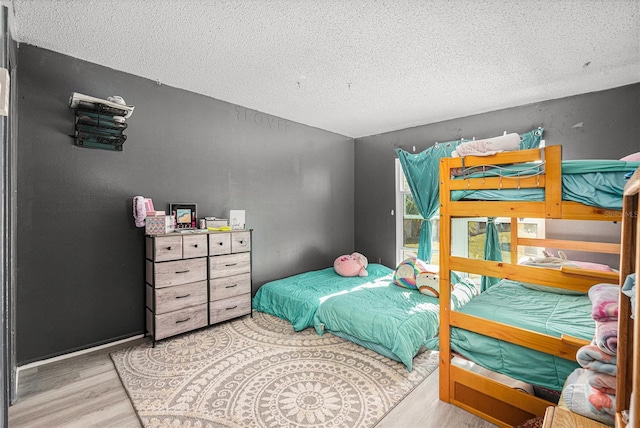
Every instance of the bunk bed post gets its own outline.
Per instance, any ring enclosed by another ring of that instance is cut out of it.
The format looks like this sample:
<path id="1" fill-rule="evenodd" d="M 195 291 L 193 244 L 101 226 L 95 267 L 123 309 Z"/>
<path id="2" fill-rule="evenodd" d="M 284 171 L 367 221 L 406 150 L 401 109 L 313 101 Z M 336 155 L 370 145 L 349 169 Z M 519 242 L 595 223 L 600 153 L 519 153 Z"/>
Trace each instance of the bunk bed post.
<path id="1" fill-rule="evenodd" d="M 640 323 L 636 312 L 635 318 L 631 321 L 632 306 L 640 307 L 640 294 L 636 291 L 634 303 L 624 293 L 620 292 L 619 297 L 618 342 L 625 345 L 618 347 L 617 362 L 617 385 L 615 427 L 620 428 L 626 427 L 626 422 L 623 416 L 623 411 L 630 410 L 637 424 L 640 408 L 637 396 L 640 391 L 640 362 L 637 358 L 640 354 L 640 342 L 638 338 Z M 636 273 L 636 282 L 640 265 L 640 238 L 638 234 L 640 227 L 638 216 L 640 209 L 640 169 L 637 169 L 629 180 L 625 187 L 623 198 L 623 210 L 621 234 L 622 248 L 620 263 L 620 283 L 621 291 L 626 278 L 629 274 Z M 636 398 L 631 399 L 633 393 Z"/>
<path id="2" fill-rule="evenodd" d="M 616 411 L 618 413 L 625 409 L 629 409 L 630 392 L 632 391 L 631 378 L 628 374 L 633 373 L 633 365 L 632 350 L 635 345 L 633 338 L 633 329 L 628 327 L 630 327 L 624 314 L 631 314 L 630 308 L 631 304 L 629 300 L 620 295 L 619 306 L 618 332 L 618 340 L 627 345 L 618 347 L 618 360 L 625 365 L 619 368 L 617 379 L 617 390 Z M 631 217 L 624 215 L 622 219 L 621 236 L 621 246 L 632 251 L 634 243 L 634 231 L 635 225 Z M 620 286 L 622 287 L 624 280 L 632 271 L 632 257 L 621 257 L 620 262 Z M 623 198 L 623 213 L 628 213 L 633 211 L 634 200 L 638 200 L 631 195 L 625 195 Z"/>
<path id="3" fill-rule="evenodd" d="M 440 243 L 439 257 L 440 293 L 439 299 L 440 305 L 439 350 L 439 396 L 442 401 L 450 403 L 451 390 L 450 377 L 451 352 L 449 340 L 450 334 L 450 307 L 451 301 L 449 261 L 451 246 L 451 221 L 449 213 L 449 205 L 451 196 L 448 179 L 444 180 L 443 178 L 451 176 L 447 159 L 441 159 L 439 164 L 440 190 L 440 219 L 439 223 L 440 233 L 439 239 Z"/>
<path id="4" fill-rule="evenodd" d="M 518 259 L 518 217 L 511 217 L 511 245 L 510 249 L 511 259 L 511 263 L 517 263 Z"/>
<path id="5" fill-rule="evenodd" d="M 544 147 L 544 156 L 546 183 L 562 183 L 562 146 L 558 145 Z M 562 186 L 545 185 L 545 204 L 546 218 L 561 218 L 562 214 Z"/>

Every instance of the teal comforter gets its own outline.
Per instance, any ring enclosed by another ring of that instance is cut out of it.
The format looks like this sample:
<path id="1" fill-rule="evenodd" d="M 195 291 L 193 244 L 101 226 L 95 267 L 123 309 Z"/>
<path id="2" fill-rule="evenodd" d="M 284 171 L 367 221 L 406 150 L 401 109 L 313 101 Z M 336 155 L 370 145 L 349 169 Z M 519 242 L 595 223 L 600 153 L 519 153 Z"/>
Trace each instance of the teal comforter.
<path id="1" fill-rule="evenodd" d="M 564 333 L 576 337 L 592 341 L 594 336 L 595 324 L 591 314 L 592 305 L 587 295 L 566 295 L 534 290 L 523 287 L 518 281 L 502 280 L 458 310 L 465 313 L 557 337 Z M 457 328 L 451 328 L 451 350 L 488 369 L 528 383 L 559 391 L 570 373 L 580 365 L 574 360 L 567 360 L 506 342 Z M 438 338 L 426 342 L 428 347 L 438 349 Z"/>
<path id="2" fill-rule="evenodd" d="M 411 372 L 413 358 L 424 345 L 426 340 L 437 335 L 439 330 L 439 299 L 422 294 L 416 290 L 407 289 L 395 285 L 391 274 L 373 281 L 333 295 L 324 300 L 316 312 L 314 319 L 314 326 L 318 334 L 322 335 L 326 331 L 345 337 L 357 339 L 356 343 L 376 344 L 377 348 L 368 347 L 402 362 Z M 473 283 L 462 282 L 456 286 L 452 296 L 452 304 L 456 309 L 470 300 L 477 293 Z"/>
<path id="3" fill-rule="evenodd" d="M 289 321 L 296 332 L 314 325 L 314 318 L 316 311 L 322 302 L 332 295 L 355 287 L 374 282 L 379 278 L 393 273 L 392 269 L 379 264 L 369 264 L 367 268 L 368 277 L 343 277 L 335 273 L 333 267 L 303 273 L 266 283 L 259 288 L 253 299 L 253 309 L 270 314 Z"/>
<path id="4" fill-rule="evenodd" d="M 411 372 L 413 358 L 424 345 L 426 339 L 437 335 L 439 326 L 439 302 L 437 298 L 424 295 L 417 291 L 398 287 L 393 282 L 393 270 L 378 264 L 370 264 L 367 268 L 369 275 L 365 277 L 344 277 L 337 275 L 332 267 L 300 274 L 267 283 L 260 287 L 253 300 L 253 308 L 289 321 L 296 332 L 313 326 L 320 335 L 327 331 L 348 339 L 384 355 L 402 362 Z M 471 299 L 477 292 L 473 284 L 465 282 L 456 286 L 452 296 L 453 307 L 459 307 Z"/>

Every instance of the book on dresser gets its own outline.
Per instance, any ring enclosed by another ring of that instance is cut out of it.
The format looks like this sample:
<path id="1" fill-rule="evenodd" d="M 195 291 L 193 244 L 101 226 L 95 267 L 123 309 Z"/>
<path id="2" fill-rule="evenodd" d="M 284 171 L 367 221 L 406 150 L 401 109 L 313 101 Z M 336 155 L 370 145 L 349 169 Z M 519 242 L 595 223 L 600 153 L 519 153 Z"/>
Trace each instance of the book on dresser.
<path id="1" fill-rule="evenodd" d="M 231 231 L 207 231 L 203 233 L 193 234 L 172 233 L 164 235 L 149 235 L 145 236 L 146 292 L 145 306 L 146 318 L 146 332 L 155 341 L 252 313 L 251 300 L 252 277 L 251 272 L 251 244 L 252 230 L 233 230 Z"/>

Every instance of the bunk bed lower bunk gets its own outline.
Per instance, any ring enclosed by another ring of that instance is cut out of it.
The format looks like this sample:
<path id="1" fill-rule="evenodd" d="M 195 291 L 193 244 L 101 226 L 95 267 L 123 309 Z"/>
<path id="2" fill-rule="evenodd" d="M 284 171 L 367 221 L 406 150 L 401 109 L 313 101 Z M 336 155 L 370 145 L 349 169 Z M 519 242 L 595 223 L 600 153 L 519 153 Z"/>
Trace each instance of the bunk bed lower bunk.
<path id="1" fill-rule="evenodd" d="M 608 195 L 602 199 L 596 186 L 584 186 L 602 181 L 588 178 L 577 192 L 582 199 L 576 200 L 563 184 L 567 179 L 563 174 L 564 164 L 561 160 L 561 146 L 550 146 L 546 148 L 503 153 L 487 157 L 445 158 L 440 163 L 440 280 L 446 282 L 452 272 L 463 272 L 502 279 L 460 310 L 448 306 L 446 289 L 441 295 L 441 316 L 439 342 L 440 356 L 440 398 L 474 413 L 500 426 L 515 426 L 533 417 L 544 415 L 546 407 L 557 404 L 547 398 L 521 392 L 494 380 L 452 364 L 453 354 L 461 355 L 484 367 L 548 390 L 559 391 L 568 375 L 577 367 L 576 352 L 594 338 L 595 328 L 591 314 L 591 302 L 586 294 L 593 285 L 600 283 L 619 283 L 619 273 L 604 270 L 586 269 L 575 263 L 556 269 L 518 264 L 518 246 L 563 250 L 572 250 L 619 255 L 621 246 L 615 243 L 520 237 L 517 229 L 518 218 L 531 218 L 614 222 L 621 219 L 621 197 L 624 184 L 616 186 L 602 185 Z M 466 217 L 506 217 L 511 219 L 510 250 L 512 263 L 486 260 L 473 260 L 452 254 L 452 220 Z M 512 176 L 457 176 L 461 169 L 505 165 L 512 165 L 523 162 L 543 164 L 538 173 Z M 629 172 L 640 164 L 613 161 L 623 170 Z M 577 174 L 610 174 L 606 171 L 590 171 Z M 584 199 L 584 194 L 597 195 L 593 201 Z M 536 194 L 531 199 L 522 194 Z M 479 198 L 483 200 L 468 200 L 464 198 Z"/>
<path id="2" fill-rule="evenodd" d="M 303 273 L 266 283 L 259 288 L 253 300 L 253 308 L 289 321 L 296 332 L 313 326 L 319 335 L 329 332 L 404 364 L 411 372 L 413 358 L 420 352 L 426 350 L 424 344 L 426 340 L 438 334 L 439 322 L 439 299 L 400 287 L 394 283 L 394 270 L 379 264 L 369 264 L 367 268 L 368 276 L 344 277 L 337 274 L 332 267 Z M 477 293 L 474 284 L 468 281 L 460 281 L 454 285 L 450 295 L 452 307 L 461 307 Z"/>

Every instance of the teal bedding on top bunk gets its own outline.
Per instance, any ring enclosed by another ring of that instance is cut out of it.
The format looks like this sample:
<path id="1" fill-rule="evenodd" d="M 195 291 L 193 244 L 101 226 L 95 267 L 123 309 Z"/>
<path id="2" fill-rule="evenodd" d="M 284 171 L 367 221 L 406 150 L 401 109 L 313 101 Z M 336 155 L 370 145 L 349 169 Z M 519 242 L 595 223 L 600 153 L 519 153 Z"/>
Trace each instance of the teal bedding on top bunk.
<path id="1" fill-rule="evenodd" d="M 266 283 L 259 288 L 253 299 L 253 309 L 270 314 L 289 321 L 296 332 L 314 325 L 314 319 L 315 313 L 321 302 L 328 296 L 366 284 L 375 282 L 378 278 L 392 274 L 394 270 L 379 264 L 369 264 L 367 267 L 368 277 L 343 277 L 335 273 L 334 267 L 303 273 Z"/>
<path id="2" fill-rule="evenodd" d="M 586 205 L 610 209 L 621 209 L 623 188 L 626 183 L 625 175 L 639 167 L 640 162 L 630 162 L 615 160 L 571 160 L 562 162 L 562 170 L 563 200 L 579 202 Z M 451 192 L 451 200 L 471 199 L 478 200 L 515 200 L 538 201 L 544 200 L 544 189 L 517 189 L 485 190 L 460 190 Z M 458 177 L 458 179 L 498 176 L 510 177 L 525 176 L 530 175 L 543 164 L 537 163 L 525 163 L 510 165 Z"/>
<path id="3" fill-rule="evenodd" d="M 424 346 L 426 339 L 437 336 L 439 328 L 439 299 L 422 294 L 418 291 L 400 287 L 394 284 L 392 274 L 365 284 L 328 296 L 317 309 L 314 319 L 314 325 L 317 333 L 321 335 L 326 331 L 348 339 L 384 355 L 401 362 L 411 371 L 413 358 Z M 452 307 L 459 308 L 470 300 L 477 293 L 473 283 L 464 281 L 455 285 L 452 294 Z"/>
<path id="4" fill-rule="evenodd" d="M 591 314 L 592 305 L 587 295 L 568 295 L 534 290 L 523 287 L 521 283 L 509 280 L 502 280 L 459 309 L 460 312 L 558 337 L 565 334 L 591 341 L 594 336 L 595 324 Z M 560 391 L 568 375 L 579 366 L 577 362 L 554 356 L 475 333 L 451 327 L 451 350 L 488 369 L 525 382 L 554 390 Z M 427 347 L 437 349 L 438 341 L 436 338 L 427 342 Z"/>

